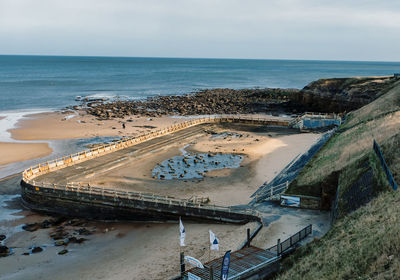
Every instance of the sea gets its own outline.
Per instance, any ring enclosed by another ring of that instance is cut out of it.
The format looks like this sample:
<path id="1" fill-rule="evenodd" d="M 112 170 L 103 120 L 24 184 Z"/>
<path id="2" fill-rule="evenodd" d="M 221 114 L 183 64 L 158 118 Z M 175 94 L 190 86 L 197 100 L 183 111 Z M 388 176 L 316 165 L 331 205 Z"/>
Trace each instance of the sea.
<path id="1" fill-rule="evenodd" d="M 88 97 L 101 97 L 113 99 L 141 99 L 161 95 L 176 95 L 189 93 L 208 88 L 272 88 L 276 87 L 285 88 L 302 88 L 310 82 L 317 79 L 324 78 L 357 76 L 388 75 L 400 72 L 400 62 L 377 62 L 331 61 L 277 60 L 233 59 L 154 58 L 120 57 L 83 57 L 61 56 L 14 56 L 2 55 L 0 59 L 0 113 L 58 110 L 66 106 L 79 104 L 75 100 L 77 96 Z"/>

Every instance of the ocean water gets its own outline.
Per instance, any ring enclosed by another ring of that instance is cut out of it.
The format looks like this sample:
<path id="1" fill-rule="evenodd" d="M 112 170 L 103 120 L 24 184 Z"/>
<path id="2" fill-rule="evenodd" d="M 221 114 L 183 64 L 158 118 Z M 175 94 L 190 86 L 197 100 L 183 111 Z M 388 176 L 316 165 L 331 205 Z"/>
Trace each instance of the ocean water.
<path id="1" fill-rule="evenodd" d="M 357 76 L 388 75 L 400 72 L 400 62 L 365 62 L 319 61 L 272 60 L 218 59 L 149 58 L 91 57 L 35 56 L 0 56 L 0 113 L 5 111 L 38 110 L 48 110 L 59 109 L 68 105 L 75 105 L 75 96 L 91 96 L 136 99 L 160 95 L 183 94 L 206 88 L 228 87 L 232 88 L 265 87 L 301 88 L 312 81 L 321 78 Z"/>

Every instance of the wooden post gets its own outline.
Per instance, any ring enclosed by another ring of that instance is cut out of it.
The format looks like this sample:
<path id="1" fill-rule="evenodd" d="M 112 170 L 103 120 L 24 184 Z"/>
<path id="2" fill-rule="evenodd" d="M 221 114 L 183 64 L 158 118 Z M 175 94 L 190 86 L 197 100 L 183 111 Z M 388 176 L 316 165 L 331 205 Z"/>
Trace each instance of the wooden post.
<path id="1" fill-rule="evenodd" d="M 247 247 L 250 247 L 250 228 L 247 228 Z"/>
<path id="2" fill-rule="evenodd" d="M 184 256 L 184 252 L 180 252 L 180 263 L 181 275 L 181 279 L 183 280 L 184 278 L 185 267 Z"/>
<path id="3" fill-rule="evenodd" d="M 277 242 L 277 255 L 280 256 L 281 252 L 280 239 L 278 239 Z"/>
<path id="4" fill-rule="evenodd" d="M 214 277 L 213 268 L 211 265 L 209 268 L 210 278 L 210 280 L 214 280 Z"/>

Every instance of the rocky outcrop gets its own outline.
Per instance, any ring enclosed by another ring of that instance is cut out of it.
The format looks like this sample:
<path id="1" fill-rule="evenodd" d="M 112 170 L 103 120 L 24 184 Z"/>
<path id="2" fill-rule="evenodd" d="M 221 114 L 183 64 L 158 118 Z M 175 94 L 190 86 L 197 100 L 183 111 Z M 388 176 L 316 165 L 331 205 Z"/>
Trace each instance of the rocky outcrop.
<path id="1" fill-rule="evenodd" d="M 380 96 L 384 94 L 394 87 L 395 83 L 400 80 L 400 77 L 392 76 L 385 77 L 348 78 L 321 79 L 310 83 L 300 91 L 293 94 L 291 98 L 294 103 L 293 106 L 299 106 L 298 111 L 331 112 L 346 112 L 357 109 L 371 102 Z"/>
<path id="2" fill-rule="evenodd" d="M 262 112 L 273 111 L 277 108 L 280 109 L 281 104 L 288 103 L 290 95 L 299 91 L 295 89 L 244 89 L 240 90 L 228 89 L 215 89 L 209 90 L 207 89 L 194 94 L 169 96 L 161 96 L 141 101 L 116 101 L 108 103 L 103 103 L 91 104 L 87 110 L 87 112 L 101 119 L 122 118 L 131 115 L 142 115 L 151 117 L 155 117 L 165 115 L 194 115 L 227 114 L 254 113 Z"/>
<path id="3" fill-rule="evenodd" d="M 272 113 L 276 112 L 299 113 L 307 111 L 337 113 L 347 112 L 361 107 L 371 102 L 392 88 L 396 82 L 400 80 L 399 76 L 388 76 L 386 77 L 346 78 L 320 79 L 309 84 L 301 90 L 293 89 L 242 89 L 238 90 L 225 88 L 207 89 L 193 94 L 164 96 L 155 97 L 140 101 L 115 101 L 109 102 L 101 99 L 91 100 L 82 99 L 83 105 L 88 113 L 95 116 L 99 119 L 105 120 L 115 118 L 123 118 L 130 115 L 139 115 L 151 117 L 157 117 L 165 115 L 197 115 L 230 114 Z"/>

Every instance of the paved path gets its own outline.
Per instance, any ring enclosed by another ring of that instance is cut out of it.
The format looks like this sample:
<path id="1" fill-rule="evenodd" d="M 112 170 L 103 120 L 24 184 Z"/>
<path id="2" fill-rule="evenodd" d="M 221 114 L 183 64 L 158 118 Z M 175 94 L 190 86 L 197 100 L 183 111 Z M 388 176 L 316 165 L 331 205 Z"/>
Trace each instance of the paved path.
<path id="1" fill-rule="evenodd" d="M 65 185 L 72 182 L 79 182 L 79 178 L 91 175 L 91 174 L 104 172 L 128 163 L 137 157 L 147 153 L 175 143 L 179 141 L 203 134 L 206 124 L 205 124 L 192 127 L 163 136 L 155 138 L 139 144 L 92 159 L 64 168 L 36 177 L 33 181 L 40 183 L 47 183 L 61 185 Z"/>

